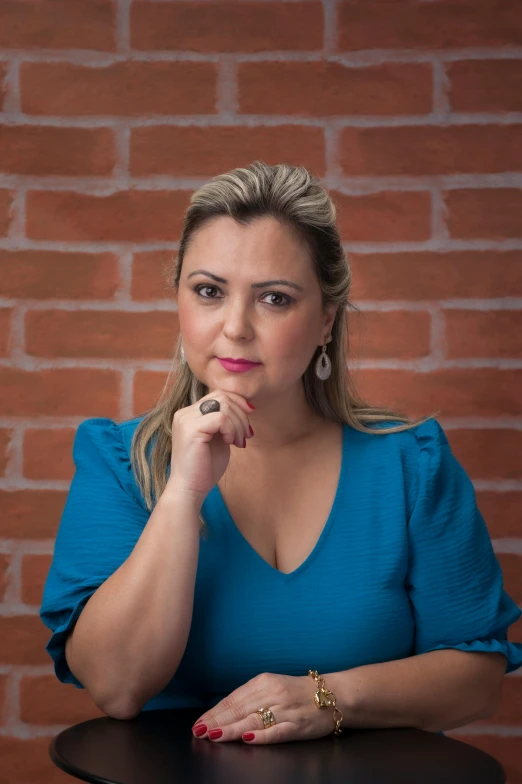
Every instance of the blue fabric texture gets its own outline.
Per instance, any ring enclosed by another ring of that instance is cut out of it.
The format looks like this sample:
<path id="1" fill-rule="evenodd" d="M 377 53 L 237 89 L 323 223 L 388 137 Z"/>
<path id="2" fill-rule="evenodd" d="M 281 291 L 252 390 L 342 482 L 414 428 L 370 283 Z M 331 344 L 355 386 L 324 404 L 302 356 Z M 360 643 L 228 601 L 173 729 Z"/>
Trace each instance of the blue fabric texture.
<path id="1" fill-rule="evenodd" d="M 472 482 L 452 452 L 443 429 L 436 419 L 432 419 L 402 433 L 368 434 L 343 426 L 343 458 L 336 495 L 328 519 L 313 550 L 299 567 L 287 575 L 275 569 L 256 552 L 236 527 L 217 485 L 212 488 L 201 508 L 210 535 L 200 541 L 191 629 L 183 658 L 171 682 L 142 709 L 211 706 L 261 671 L 304 676 L 310 668 L 325 674 L 368 664 L 394 660 L 441 649 L 504 653 L 507 674 L 522 666 L 522 643 L 507 640 L 508 627 L 520 619 L 522 612 L 504 589 L 502 572 L 476 499 Z M 59 681 L 84 688 L 69 669 L 65 656 L 65 640 L 91 595 L 129 557 L 150 516 L 134 478 L 130 462 L 130 441 L 140 418 L 118 424 L 107 418 L 91 418 L 79 424 L 73 446 L 75 471 L 58 529 L 52 562 L 45 584 L 40 618 L 52 634 L 46 647 Z M 266 514 L 270 515 L 270 493 L 267 487 Z"/>

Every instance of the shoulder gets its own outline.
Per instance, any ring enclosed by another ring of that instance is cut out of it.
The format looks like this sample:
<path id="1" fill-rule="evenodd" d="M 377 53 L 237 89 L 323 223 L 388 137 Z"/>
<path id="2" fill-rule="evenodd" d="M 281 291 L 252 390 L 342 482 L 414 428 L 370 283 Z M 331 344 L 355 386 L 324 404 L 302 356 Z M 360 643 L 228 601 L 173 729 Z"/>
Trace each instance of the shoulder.
<path id="1" fill-rule="evenodd" d="M 81 422 L 77 429 L 73 445 L 73 459 L 77 474 L 77 482 L 83 480 L 92 483 L 94 476 L 101 481 L 108 480 L 112 476 L 112 482 L 122 487 L 142 504 L 144 503 L 136 483 L 131 462 L 131 448 L 132 438 L 139 423 L 143 417 L 138 417 L 120 422 L 106 417 L 92 417 Z"/>
<path id="2" fill-rule="evenodd" d="M 435 474 L 441 462 L 447 466 L 451 453 L 446 436 L 442 427 L 436 418 L 432 417 L 420 423 L 399 431 L 393 432 L 393 428 L 404 424 L 398 420 L 371 423 L 370 428 L 380 433 L 362 433 L 349 428 L 349 437 L 359 455 L 359 462 L 363 467 L 361 471 L 369 471 L 389 493 L 405 493 L 407 500 L 407 507 L 411 512 L 417 498 L 421 484 L 424 478 Z"/>
<path id="3" fill-rule="evenodd" d="M 433 445 L 442 445 L 448 443 L 444 430 L 438 421 L 435 417 L 431 417 L 420 423 L 399 431 L 388 433 L 384 436 L 380 434 L 374 437 L 388 443 L 392 438 L 404 449 L 418 453 L 419 449 L 428 448 Z M 371 428 L 376 430 L 385 431 L 392 429 L 398 426 L 403 426 L 401 421 L 389 421 L 372 423 Z M 368 437 L 373 438 L 373 434 Z"/>
<path id="4" fill-rule="evenodd" d="M 134 433 L 143 416 L 119 422 L 106 417 L 92 417 L 81 422 L 77 429 L 75 439 L 75 445 L 76 449 L 94 448 L 103 453 L 108 453 L 123 448 L 130 457 L 131 444 Z"/>
<path id="5" fill-rule="evenodd" d="M 361 445 L 368 445 L 386 452 L 395 452 L 407 458 L 418 459 L 421 450 L 433 448 L 448 443 L 443 429 L 436 418 L 432 417 L 420 423 L 402 430 L 397 431 L 393 429 L 404 424 L 398 420 L 394 420 L 370 423 L 366 426 L 375 433 L 357 431 L 346 424 L 345 426 Z"/>

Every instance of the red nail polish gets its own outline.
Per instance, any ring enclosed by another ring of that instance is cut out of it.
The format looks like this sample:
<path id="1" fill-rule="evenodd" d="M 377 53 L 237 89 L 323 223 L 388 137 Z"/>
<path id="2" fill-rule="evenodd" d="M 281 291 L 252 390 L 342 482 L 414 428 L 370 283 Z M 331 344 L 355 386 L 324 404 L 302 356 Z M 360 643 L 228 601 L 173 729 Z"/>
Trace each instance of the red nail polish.
<path id="1" fill-rule="evenodd" d="M 250 741 L 254 739 L 255 737 L 254 733 L 250 732 L 247 732 L 242 735 L 243 740 L 248 741 Z"/>
<path id="2" fill-rule="evenodd" d="M 200 737 L 206 733 L 207 729 L 206 725 L 202 724 L 199 725 L 198 724 L 194 730 L 193 729 L 195 736 Z"/>
<path id="3" fill-rule="evenodd" d="M 256 410 L 255 409 L 255 405 L 254 407 L 250 402 L 246 401 L 248 406 L 252 409 Z"/>
<path id="4" fill-rule="evenodd" d="M 223 731 L 220 729 L 214 729 L 208 733 L 210 739 L 214 740 L 219 738 L 223 735 Z"/>

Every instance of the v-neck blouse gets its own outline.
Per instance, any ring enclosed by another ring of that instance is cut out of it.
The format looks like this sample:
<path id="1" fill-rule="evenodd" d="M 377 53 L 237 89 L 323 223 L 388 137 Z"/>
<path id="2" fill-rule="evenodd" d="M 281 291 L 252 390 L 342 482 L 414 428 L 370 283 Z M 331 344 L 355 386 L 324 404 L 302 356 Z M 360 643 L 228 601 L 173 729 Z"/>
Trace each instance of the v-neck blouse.
<path id="1" fill-rule="evenodd" d="M 201 507 L 208 533 L 200 542 L 191 627 L 184 655 L 176 672 L 166 687 L 143 706 L 143 710 L 183 707 L 207 708 L 262 671 L 301 676 L 313 668 L 324 674 L 447 648 L 469 651 L 500 652 L 506 656 L 506 674 L 522 667 L 522 643 L 507 641 L 507 628 L 520 619 L 522 612 L 503 587 L 503 575 L 469 477 L 454 455 L 438 420 L 434 419 L 400 433 L 378 434 L 362 433 L 344 424 L 342 462 L 338 485 L 328 519 L 310 555 L 289 575 L 276 570 L 255 551 L 236 527 L 217 485 L 212 488 Z M 118 424 L 108 418 L 91 418 L 79 424 L 73 446 L 75 471 L 58 528 L 52 562 L 45 583 L 40 618 L 52 634 L 46 646 L 59 681 L 84 688 L 70 670 L 65 657 L 65 640 L 91 595 L 130 555 L 150 516 L 134 478 L 130 462 L 130 443 L 140 417 Z M 270 509 L 270 491 L 267 487 L 267 515 Z M 375 427 L 387 427 L 394 423 L 376 423 Z"/>
<path id="2" fill-rule="evenodd" d="M 349 427 L 345 425 L 343 431 L 341 463 L 338 483 L 330 511 L 327 520 L 313 549 L 299 566 L 290 573 L 284 573 L 276 569 L 257 553 L 238 528 L 234 521 L 217 484 L 211 490 L 211 506 L 216 509 L 218 519 L 222 520 L 224 525 L 230 529 L 229 534 L 231 541 L 231 550 L 238 549 L 247 550 L 245 558 L 259 560 L 259 567 L 263 570 L 263 564 L 273 578 L 278 579 L 283 583 L 296 578 L 309 567 L 321 551 L 338 516 L 338 509 L 345 485 L 345 475 L 348 470 L 347 464 L 349 452 L 347 443 Z M 270 497 L 267 493 L 267 517 L 270 513 Z"/>

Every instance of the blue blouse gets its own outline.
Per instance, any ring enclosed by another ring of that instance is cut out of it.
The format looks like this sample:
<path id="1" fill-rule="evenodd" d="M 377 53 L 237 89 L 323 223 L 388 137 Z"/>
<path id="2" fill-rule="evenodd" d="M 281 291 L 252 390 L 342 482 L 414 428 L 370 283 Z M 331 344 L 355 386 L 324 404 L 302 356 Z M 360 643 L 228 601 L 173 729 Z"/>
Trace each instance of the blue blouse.
<path id="1" fill-rule="evenodd" d="M 507 629 L 522 616 L 521 610 L 503 589 L 503 576 L 483 518 L 477 506 L 472 482 L 453 454 L 441 425 L 434 418 L 407 431 L 385 435 L 364 434 L 344 424 L 341 474 L 331 511 L 316 545 L 302 564 L 288 575 L 273 568 L 249 544 L 234 523 L 217 485 L 212 488 L 201 507 L 209 533 L 200 543 L 191 628 L 184 656 L 171 682 L 142 708 L 211 707 L 240 685 L 264 671 L 298 676 L 313 668 L 323 674 L 448 648 L 470 651 L 502 652 L 506 657 L 506 674 L 522 667 L 522 643 L 507 642 Z M 73 445 L 74 475 L 58 529 L 52 563 L 46 580 L 39 617 L 52 632 L 47 648 L 59 681 L 84 688 L 69 669 L 65 656 L 65 639 L 92 593 L 129 557 L 150 516 L 132 473 L 129 449 L 139 417 L 117 425 L 108 418 L 91 418 L 79 424 Z M 270 515 L 270 493 L 267 487 L 266 514 Z"/>

